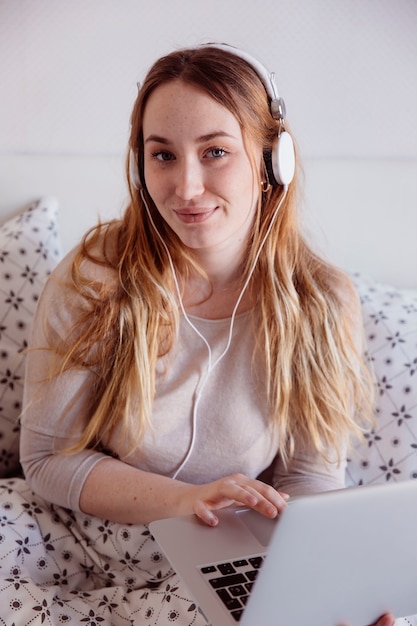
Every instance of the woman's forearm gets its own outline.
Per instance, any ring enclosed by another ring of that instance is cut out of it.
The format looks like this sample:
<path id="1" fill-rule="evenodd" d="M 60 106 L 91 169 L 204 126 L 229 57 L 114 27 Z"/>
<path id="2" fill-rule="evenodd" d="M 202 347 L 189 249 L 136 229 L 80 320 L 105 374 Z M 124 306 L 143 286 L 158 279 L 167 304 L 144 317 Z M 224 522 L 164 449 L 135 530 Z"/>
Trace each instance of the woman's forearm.
<path id="1" fill-rule="evenodd" d="M 101 461 L 91 470 L 83 486 L 80 497 L 80 508 L 83 512 L 116 522 L 138 524 L 146 524 L 156 519 L 192 513 L 192 494 L 195 486 L 160 475 L 141 470 L 115 459 L 109 458 Z"/>

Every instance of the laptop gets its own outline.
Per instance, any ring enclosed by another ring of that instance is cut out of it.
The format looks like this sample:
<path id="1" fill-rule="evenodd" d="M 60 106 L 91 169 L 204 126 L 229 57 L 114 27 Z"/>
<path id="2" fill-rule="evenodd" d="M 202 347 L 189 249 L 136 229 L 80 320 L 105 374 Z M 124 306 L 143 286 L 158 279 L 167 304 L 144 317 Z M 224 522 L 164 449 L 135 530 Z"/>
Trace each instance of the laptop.
<path id="1" fill-rule="evenodd" d="M 377 620 L 384 612 L 391 611 L 396 617 L 417 614 L 417 480 L 380 485 L 355 487 L 293 499 L 277 521 L 270 520 L 247 508 L 232 507 L 216 512 L 220 523 L 214 528 L 206 526 L 194 515 L 153 521 L 150 530 L 210 624 L 214 626 L 321 626 L 364 626 Z"/>

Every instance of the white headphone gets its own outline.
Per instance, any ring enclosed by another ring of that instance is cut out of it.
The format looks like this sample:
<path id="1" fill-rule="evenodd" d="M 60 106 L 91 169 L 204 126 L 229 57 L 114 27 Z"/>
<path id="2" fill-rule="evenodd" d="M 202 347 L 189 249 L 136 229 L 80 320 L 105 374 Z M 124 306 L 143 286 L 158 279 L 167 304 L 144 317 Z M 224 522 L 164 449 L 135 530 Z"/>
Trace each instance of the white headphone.
<path id="1" fill-rule="evenodd" d="M 291 135 L 284 130 L 279 132 L 275 141 L 272 147 L 271 154 L 266 157 L 266 165 L 270 183 L 274 186 L 281 185 L 287 185 L 293 180 L 295 169 L 295 153 L 293 141 Z M 279 95 L 275 80 L 274 73 L 270 73 L 259 61 L 246 52 L 228 44 L 207 43 L 209 44 L 204 44 L 199 48 L 211 47 L 226 51 L 239 57 L 248 63 L 257 74 L 261 80 L 270 99 L 270 111 L 273 118 L 283 124 L 286 116 L 286 109 L 284 100 Z"/>
<path id="2" fill-rule="evenodd" d="M 232 339 L 235 319 L 239 305 L 248 286 L 259 258 L 262 249 L 268 237 L 287 192 L 287 188 L 294 175 L 295 165 L 295 158 L 293 140 L 287 131 L 278 132 L 276 140 L 273 144 L 271 154 L 266 157 L 266 165 L 270 184 L 276 186 L 283 185 L 283 193 L 275 210 L 258 250 L 243 287 L 235 304 L 231 317 L 228 338 L 223 352 L 213 361 L 211 348 L 209 343 L 196 327 L 188 316 L 184 307 L 175 268 L 168 246 L 159 232 L 152 218 L 139 178 L 138 164 L 131 160 L 134 153 L 130 153 L 131 178 L 134 185 L 138 187 L 151 224 L 157 236 L 165 249 L 169 261 L 180 306 L 185 320 L 206 345 L 208 353 L 208 367 L 204 375 L 199 381 L 196 388 L 193 403 L 191 433 L 191 438 L 185 455 L 171 476 L 176 479 L 188 462 L 194 450 L 196 441 L 199 403 L 204 389 L 213 370 L 228 352 Z M 285 115 L 285 105 L 283 100 L 279 97 L 273 76 L 260 63 L 244 52 L 225 44 L 206 44 L 205 46 L 222 49 L 242 58 L 250 65 L 259 76 L 270 98 L 270 111 L 274 119 L 283 122 Z"/>
<path id="3" fill-rule="evenodd" d="M 293 180 L 295 169 L 295 153 L 293 141 L 291 135 L 286 131 L 280 129 L 269 153 L 264 155 L 264 158 L 270 184 L 273 186 L 281 185 L 286 186 Z M 257 74 L 262 82 L 270 100 L 270 110 L 272 117 L 283 125 L 286 115 L 286 109 L 284 100 L 279 96 L 273 73 L 271 73 L 257 60 L 246 52 L 227 44 L 208 43 L 200 46 L 198 48 L 210 47 L 220 49 L 235 55 L 241 58 L 248 63 Z M 138 169 L 138 164 L 132 150 L 130 153 L 130 175 L 133 185 L 137 188 L 141 188 L 142 186 Z"/>

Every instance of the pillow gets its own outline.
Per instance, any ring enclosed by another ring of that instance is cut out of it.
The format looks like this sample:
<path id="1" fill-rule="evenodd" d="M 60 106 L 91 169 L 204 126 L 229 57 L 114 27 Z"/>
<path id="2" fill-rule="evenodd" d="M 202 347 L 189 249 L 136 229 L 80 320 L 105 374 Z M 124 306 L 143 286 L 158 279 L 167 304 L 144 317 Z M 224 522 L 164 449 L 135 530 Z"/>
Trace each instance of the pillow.
<path id="1" fill-rule="evenodd" d="M 30 326 L 39 296 L 46 278 L 55 266 L 62 255 L 57 226 L 58 202 L 53 198 L 42 198 L 0 226 L 0 426 L 0 477 L 16 475 L 20 471 L 19 458 L 19 418 L 22 402 L 24 375 L 24 350 L 28 342 Z"/>
<path id="2" fill-rule="evenodd" d="M 366 442 L 355 445 L 347 466 L 347 485 L 376 484 L 417 478 L 417 290 L 398 289 L 359 275 L 354 275 L 353 279 L 361 300 L 368 355 L 373 367 L 376 383 L 376 425 L 373 431 L 366 435 Z"/>

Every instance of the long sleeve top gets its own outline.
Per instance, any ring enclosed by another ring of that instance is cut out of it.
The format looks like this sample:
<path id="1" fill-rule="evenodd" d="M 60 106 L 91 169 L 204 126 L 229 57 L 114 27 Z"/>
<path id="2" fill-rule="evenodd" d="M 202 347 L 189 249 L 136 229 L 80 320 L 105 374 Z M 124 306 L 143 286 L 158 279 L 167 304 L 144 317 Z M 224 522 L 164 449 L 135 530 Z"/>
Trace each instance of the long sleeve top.
<path id="1" fill-rule="evenodd" d="M 273 486 L 292 495 L 335 489 L 344 486 L 345 463 L 325 463 L 318 454 L 298 449 L 289 464 L 285 468 L 278 454 L 278 437 L 276 429 L 272 428 L 265 388 L 265 366 L 259 354 L 254 351 L 256 312 L 250 311 L 236 316 L 230 347 L 218 362 L 226 346 L 230 327 L 230 319 L 211 320 L 191 317 L 191 322 L 206 339 L 211 350 L 183 316 L 180 321 L 178 336 L 170 353 L 157 361 L 156 390 L 152 413 L 152 426 L 134 452 L 127 456 L 117 429 L 106 452 L 89 449 L 73 454 L 63 454 L 62 450 L 78 439 L 90 417 L 86 408 L 93 386 L 93 373 L 86 369 L 71 370 L 44 384 L 54 355 L 51 350 L 35 349 L 46 345 L 45 324 L 59 337 L 67 337 L 79 313 L 77 299 L 66 297 L 63 284 L 69 273 L 72 257 L 71 253 L 60 264 L 48 281 L 39 302 L 33 325 L 30 350 L 27 359 L 21 439 L 21 461 L 27 480 L 35 492 L 52 502 L 77 511 L 83 485 L 90 471 L 110 453 L 122 461 L 141 469 L 172 477 L 193 445 L 189 458 L 178 477 L 183 481 L 197 484 L 211 481 L 235 472 L 255 477 L 271 466 Z M 108 271 L 96 266 L 90 270 L 97 277 Z"/>

